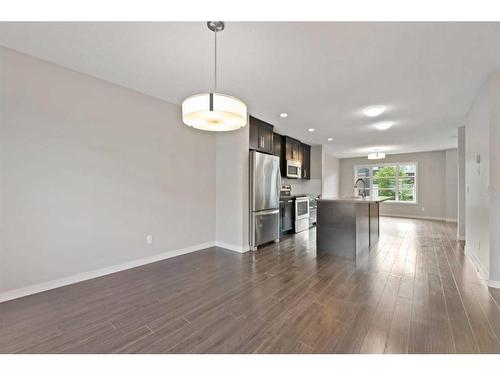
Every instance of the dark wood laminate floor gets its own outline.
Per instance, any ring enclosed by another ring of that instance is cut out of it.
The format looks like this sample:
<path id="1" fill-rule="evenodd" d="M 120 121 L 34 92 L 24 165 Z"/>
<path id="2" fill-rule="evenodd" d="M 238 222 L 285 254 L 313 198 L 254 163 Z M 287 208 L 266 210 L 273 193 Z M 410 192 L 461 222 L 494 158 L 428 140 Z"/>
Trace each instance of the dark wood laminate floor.
<path id="1" fill-rule="evenodd" d="M 16 300 L 0 304 L 0 352 L 6 353 L 500 353 L 500 311 L 497 291 L 488 289 L 479 278 L 456 239 L 454 226 L 446 223 L 411 219 L 381 218 L 381 240 L 365 262 L 357 265 L 343 259 L 315 256 L 315 231 L 292 235 L 255 253 L 238 254 L 217 248 L 209 249 Z"/>

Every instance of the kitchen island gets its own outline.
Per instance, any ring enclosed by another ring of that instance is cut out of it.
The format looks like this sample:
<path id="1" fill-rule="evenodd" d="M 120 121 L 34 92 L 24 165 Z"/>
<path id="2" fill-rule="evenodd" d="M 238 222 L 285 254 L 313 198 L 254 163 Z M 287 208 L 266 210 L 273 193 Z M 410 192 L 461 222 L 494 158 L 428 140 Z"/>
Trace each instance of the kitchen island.
<path id="1" fill-rule="evenodd" d="M 370 249 L 378 242 L 379 234 L 379 204 L 391 198 L 385 197 L 372 198 L 351 197 L 347 198 L 322 198 L 317 201 L 317 232 L 316 237 L 317 251 L 317 255 L 325 253 L 338 256 L 349 259 L 356 260 L 369 254 Z"/>

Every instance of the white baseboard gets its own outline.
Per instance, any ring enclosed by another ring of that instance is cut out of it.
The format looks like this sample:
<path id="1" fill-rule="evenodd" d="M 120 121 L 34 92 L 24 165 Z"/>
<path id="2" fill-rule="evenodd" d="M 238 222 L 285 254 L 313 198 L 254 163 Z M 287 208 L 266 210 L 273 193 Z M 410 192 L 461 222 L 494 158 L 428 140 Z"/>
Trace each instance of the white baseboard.
<path id="1" fill-rule="evenodd" d="M 247 246 L 242 246 L 234 245 L 217 241 L 215 242 L 215 246 L 223 248 L 237 252 L 242 253 L 249 251 L 249 247 Z"/>
<path id="2" fill-rule="evenodd" d="M 430 220 L 441 221 L 447 221 L 447 219 L 443 217 L 422 216 L 412 215 L 391 214 L 390 214 L 380 214 L 380 216 L 389 217 L 409 218 L 414 219 Z"/>
<path id="3" fill-rule="evenodd" d="M 453 218 L 445 218 L 445 221 L 448 222 L 452 223 L 456 223 L 458 222 L 457 219 Z"/>
<path id="4" fill-rule="evenodd" d="M 500 289 L 500 281 L 494 280 L 488 280 L 488 286 L 494 288 Z"/>
<path id="5" fill-rule="evenodd" d="M 144 265 L 189 253 L 201 250 L 215 246 L 215 242 L 204 243 L 166 252 L 116 265 L 96 270 L 78 274 L 58 279 L 29 286 L 0 293 L 0 302 L 11 300 L 34 294 L 72 284 L 91 279 L 122 271 Z"/>
<path id="6" fill-rule="evenodd" d="M 486 270 L 477 256 L 476 253 L 468 249 L 467 245 L 466 244 L 464 253 L 471 261 L 476 268 L 476 270 L 481 278 L 487 282 L 489 283 L 489 274 Z"/>

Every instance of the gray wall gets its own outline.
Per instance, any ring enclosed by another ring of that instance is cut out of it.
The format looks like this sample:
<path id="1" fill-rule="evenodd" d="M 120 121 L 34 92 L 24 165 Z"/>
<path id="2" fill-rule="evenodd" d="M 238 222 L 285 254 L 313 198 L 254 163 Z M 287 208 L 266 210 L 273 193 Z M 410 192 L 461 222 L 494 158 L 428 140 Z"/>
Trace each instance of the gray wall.
<path id="1" fill-rule="evenodd" d="M 248 126 L 236 131 L 220 133 L 216 135 L 216 238 L 218 246 L 241 252 L 248 251 L 249 201 L 248 181 L 249 171 L 249 135 Z"/>
<path id="2" fill-rule="evenodd" d="M 323 163 L 322 186 L 322 195 L 325 197 L 338 197 L 340 194 L 340 163 L 339 159 L 329 155 L 324 152 L 323 155 Z"/>
<path id="3" fill-rule="evenodd" d="M 489 174 L 489 155 L 490 97 L 490 80 L 484 84 L 474 102 L 467 115 L 465 133 L 465 147 L 466 203 L 466 254 L 472 258 L 479 269 L 484 278 L 488 278 L 490 258 L 489 253 L 489 198 L 488 194 Z M 476 161 L 479 155 L 480 161 Z"/>
<path id="4" fill-rule="evenodd" d="M 311 146 L 311 179 L 322 179 L 322 167 L 323 149 L 322 145 L 313 145 L 315 146 Z"/>
<path id="5" fill-rule="evenodd" d="M 384 160 L 378 161 L 369 160 L 365 157 L 359 158 L 354 158 L 340 159 L 340 196 L 352 196 L 354 193 L 354 165 L 401 162 L 418 162 L 417 193 L 417 204 L 399 203 L 383 203 L 380 208 L 381 214 L 386 215 L 425 217 L 444 219 L 446 218 L 446 151 L 432 151 L 415 153 L 388 155 Z"/>
<path id="6" fill-rule="evenodd" d="M 457 149 L 450 149 L 445 151 L 446 169 L 446 212 L 445 216 L 447 220 L 451 220 L 452 221 L 457 220 L 458 188 L 458 170 Z"/>
<path id="7" fill-rule="evenodd" d="M 215 134 L 190 129 L 182 124 L 179 107 L 0 47 L 0 257 L 0 291 L 5 291 L 101 268 L 186 247 L 213 242 L 215 238 Z M 145 238 L 149 233 L 154 236 L 153 245 L 146 245 Z"/>

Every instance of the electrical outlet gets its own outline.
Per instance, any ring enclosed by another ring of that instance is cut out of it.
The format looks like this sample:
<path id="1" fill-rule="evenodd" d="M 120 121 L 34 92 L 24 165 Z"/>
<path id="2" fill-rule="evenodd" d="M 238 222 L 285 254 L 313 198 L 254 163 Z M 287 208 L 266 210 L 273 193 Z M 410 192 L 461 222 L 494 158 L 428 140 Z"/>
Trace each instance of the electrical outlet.
<path id="1" fill-rule="evenodd" d="M 425 211 L 425 207 L 421 207 L 421 211 Z"/>
<path id="2" fill-rule="evenodd" d="M 151 245 L 153 242 L 153 235 L 147 235 L 146 238 L 146 243 L 147 245 Z"/>

